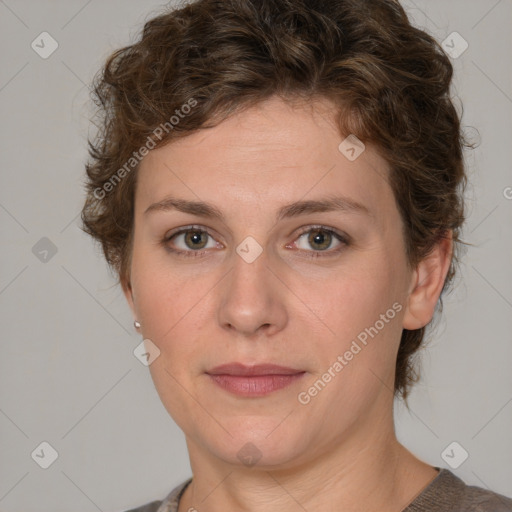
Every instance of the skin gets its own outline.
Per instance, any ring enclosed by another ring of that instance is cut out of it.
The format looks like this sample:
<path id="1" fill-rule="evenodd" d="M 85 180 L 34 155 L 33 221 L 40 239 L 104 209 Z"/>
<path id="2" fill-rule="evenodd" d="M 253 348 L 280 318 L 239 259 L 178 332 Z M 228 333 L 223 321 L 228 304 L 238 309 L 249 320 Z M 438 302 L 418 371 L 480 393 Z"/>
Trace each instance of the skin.
<path id="1" fill-rule="evenodd" d="M 160 355 L 149 367 L 163 405 L 185 434 L 194 478 L 181 499 L 179 511 L 278 511 L 316 510 L 377 511 L 402 511 L 438 473 L 433 467 L 419 460 L 396 440 L 393 422 L 393 387 L 396 357 L 402 328 L 417 329 L 431 321 L 449 266 L 453 242 L 448 236 L 414 269 L 407 265 L 401 218 L 388 180 L 387 163 L 370 144 L 356 160 L 350 161 L 337 149 L 341 141 L 328 100 L 317 100 L 307 106 L 274 98 L 231 117 L 213 128 L 200 131 L 150 152 L 140 164 L 135 200 L 134 239 L 129 279 L 121 284 L 135 318 L 141 323 L 141 334 L 159 347 Z M 273 363 L 306 371 L 301 381 L 260 398 L 235 396 L 217 386 L 204 371 L 233 360 L 249 364 Z M 303 405 L 296 399 L 326 372 L 364 329 L 374 325 L 397 302 L 402 308 L 309 403 Z M 323 198 L 328 195 L 342 195 L 365 205 L 371 213 L 339 211 L 312 213 L 276 221 L 278 208 L 295 201 Z M 174 210 L 144 213 L 147 207 L 171 195 L 180 199 L 211 202 L 224 214 L 224 221 Z M 172 230 L 193 225 L 210 231 L 212 239 L 203 234 L 202 256 L 188 257 L 169 252 L 169 247 L 191 253 L 198 250 L 182 235 L 164 242 Z M 308 243 L 308 227 L 320 224 L 350 237 L 348 245 L 329 237 L 322 252 L 314 240 Z M 250 264 L 237 254 L 236 247 L 249 235 L 262 247 L 262 253 Z M 245 466 L 236 455 L 250 441 L 262 458 L 252 467 Z"/>

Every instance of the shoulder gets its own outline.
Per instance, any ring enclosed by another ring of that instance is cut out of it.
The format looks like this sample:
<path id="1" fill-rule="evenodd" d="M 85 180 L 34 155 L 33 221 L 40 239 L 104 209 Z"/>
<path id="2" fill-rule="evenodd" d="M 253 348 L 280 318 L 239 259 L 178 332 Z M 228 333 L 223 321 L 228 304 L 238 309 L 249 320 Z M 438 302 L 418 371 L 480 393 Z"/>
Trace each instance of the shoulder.
<path id="1" fill-rule="evenodd" d="M 152 501 L 152 502 L 142 506 L 126 511 L 127 512 L 157 512 L 159 507 L 161 506 L 162 502 L 161 500 L 157 501 Z"/>
<path id="2" fill-rule="evenodd" d="M 190 477 L 188 480 L 180 484 L 171 491 L 164 500 L 156 500 L 139 507 L 125 511 L 126 512 L 177 512 L 180 498 L 188 484 L 193 480 Z"/>
<path id="3" fill-rule="evenodd" d="M 512 499 L 508 497 L 480 487 L 466 485 L 462 480 L 449 470 L 441 468 L 439 474 L 403 512 L 512 512 Z"/>
<path id="4" fill-rule="evenodd" d="M 463 502 L 461 505 L 461 510 L 466 510 L 469 512 L 512 512 L 512 499 L 503 495 L 475 486 L 466 486 L 464 494 Z"/>

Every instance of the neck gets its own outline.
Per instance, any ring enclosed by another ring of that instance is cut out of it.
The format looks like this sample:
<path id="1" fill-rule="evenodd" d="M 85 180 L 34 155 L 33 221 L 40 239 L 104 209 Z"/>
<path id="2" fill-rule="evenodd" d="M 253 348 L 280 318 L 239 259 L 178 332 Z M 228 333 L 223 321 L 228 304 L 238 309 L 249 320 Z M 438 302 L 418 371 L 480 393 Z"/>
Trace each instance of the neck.
<path id="1" fill-rule="evenodd" d="M 343 432 L 345 440 L 337 438 L 304 462 L 294 464 L 289 461 L 285 468 L 233 466 L 204 451 L 187 436 L 187 442 L 194 478 L 180 500 L 179 512 L 185 512 L 192 508 L 200 512 L 223 512 L 227 510 L 282 512 L 295 512 L 301 508 L 308 510 L 330 510 L 341 507 L 346 511 L 355 512 L 399 512 L 405 508 L 437 474 L 436 470 L 415 457 L 396 440 L 391 416 L 387 422 L 366 422 L 366 426 L 354 425 L 351 433 Z"/>

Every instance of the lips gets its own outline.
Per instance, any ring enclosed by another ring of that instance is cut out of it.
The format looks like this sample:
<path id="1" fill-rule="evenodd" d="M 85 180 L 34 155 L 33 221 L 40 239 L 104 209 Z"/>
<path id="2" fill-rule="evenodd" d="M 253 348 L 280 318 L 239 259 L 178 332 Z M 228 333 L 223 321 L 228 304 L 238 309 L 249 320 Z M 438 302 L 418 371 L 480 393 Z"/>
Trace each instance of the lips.
<path id="1" fill-rule="evenodd" d="M 241 363 L 231 363 L 218 366 L 206 372 L 206 373 L 215 384 L 224 390 L 241 397 L 262 397 L 273 392 L 286 388 L 303 377 L 305 371 L 273 364 L 245 365 Z"/>
<path id="2" fill-rule="evenodd" d="M 293 375 L 303 373 L 303 370 L 296 369 L 272 364 L 266 364 L 252 365 L 248 366 L 241 363 L 230 363 L 221 365 L 207 371 L 206 373 L 212 375 L 250 376 L 275 375 Z"/>

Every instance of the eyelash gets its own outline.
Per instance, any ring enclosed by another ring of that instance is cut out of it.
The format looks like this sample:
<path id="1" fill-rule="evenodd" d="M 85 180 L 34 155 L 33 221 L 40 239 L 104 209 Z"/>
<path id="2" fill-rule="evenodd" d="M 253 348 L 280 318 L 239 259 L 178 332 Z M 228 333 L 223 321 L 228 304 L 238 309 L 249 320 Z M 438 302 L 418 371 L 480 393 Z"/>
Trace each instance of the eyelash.
<path id="1" fill-rule="evenodd" d="M 305 228 L 300 232 L 294 240 L 294 242 L 304 235 L 312 231 L 321 231 L 330 234 L 342 244 L 336 249 L 332 250 L 314 251 L 316 250 L 308 251 L 297 249 L 300 251 L 304 251 L 308 254 L 307 258 L 328 257 L 336 255 L 342 251 L 345 247 L 349 245 L 349 241 L 348 237 L 339 233 L 331 228 L 321 225 L 313 225 Z M 174 238 L 182 234 L 192 231 L 196 231 L 201 233 L 205 233 L 210 237 L 214 239 L 213 235 L 206 229 L 200 226 L 192 225 L 183 228 L 165 237 L 162 241 L 162 243 L 167 250 L 175 254 L 186 257 L 202 257 L 210 249 L 198 250 L 192 250 L 184 251 L 171 248 L 168 244 Z"/>

